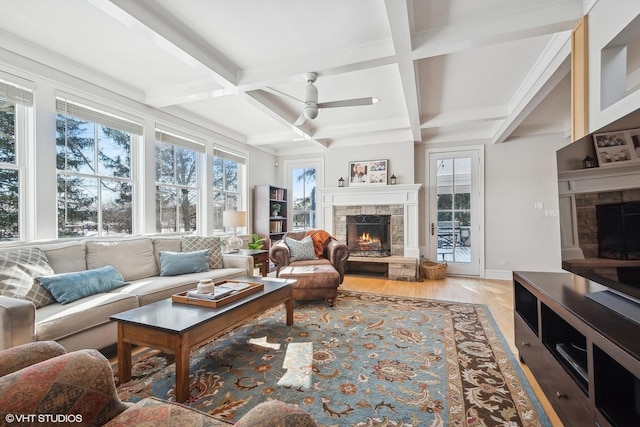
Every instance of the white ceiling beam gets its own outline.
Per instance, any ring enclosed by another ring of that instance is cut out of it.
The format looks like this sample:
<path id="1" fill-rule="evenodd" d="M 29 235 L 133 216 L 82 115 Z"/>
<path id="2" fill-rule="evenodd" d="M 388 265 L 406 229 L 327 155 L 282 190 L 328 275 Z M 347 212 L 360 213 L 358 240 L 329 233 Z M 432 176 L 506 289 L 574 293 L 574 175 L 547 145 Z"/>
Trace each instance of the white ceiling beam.
<path id="1" fill-rule="evenodd" d="M 437 128 L 451 126 L 463 123 L 467 123 L 499 120 L 507 118 L 508 110 L 507 106 L 500 105 L 500 106 L 461 110 L 435 115 L 422 122 L 421 129 Z"/>
<path id="2" fill-rule="evenodd" d="M 376 144 L 385 144 L 403 142 L 413 141 L 411 131 L 407 128 L 403 129 L 392 129 L 380 131 L 368 134 L 346 135 L 332 139 L 331 148 L 342 147 L 367 147 Z"/>
<path id="3" fill-rule="evenodd" d="M 572 30 L 583 15 L 581 3 L 574 0 L 567 0 L 529 8 L 508 14 L 458 25 L 449 26 L 415 34 L 413 38 L 413 59 L 415 60 L 438 56 L 480 47 Z"/>
<path id="4" fill-rule="evenodd" d="M 323 76 L 346 73 L 389 64 L 395 62 L 394 47 L 390 40 L 380 41 L 320 54 L 316 53 L 251 69 L 242 70 L 238 72 L 238 85 L 249 90 L 275 83 L 284 83 L 299 80 L 306 72 L 316 72 Z"/>
<path id="5" fill-rule="evenodd" d="M 391 130 L 408 130 L 408 124 L 406 118 L 402 117 L 402 118 L 382 120 L 378 120 L 371 122 L 360 122 L 347 125 L 333 126 L 327 126 L 317 130 L 314 134 L 314 137 L 319 139 L 330 138 L 337 138 L 349 135 L 362 135 L 369 134 Z"/>
<path id="6" fill-rule="evenodd" d="M 198 81 L 185 83 L 146 91 L 145 96 L 145 103 L 155 108 L 159 108 L 204 100 L 229 95 L 236 94 L 238 90 L 231 88 L 226 90 L 210 79 L 207 79 Z"/>
<path id="7" fill-rule="evenodd" d="M 304 139 L 291 132 L 283 132 L 271 133 L 267 134 L 251 135 L 246 138 L 246 144 L 253 146 L 260 146 L 276 144 L 281 143 L 290 143 L 297 140 L 302 140 Z"/>
<path id="8" fill-rule="evenodd" d="M 159 106 L 173 105 L 188 102 L 207 99 L 260 89 L 270 86 L 298 81 L 303 82 L 303 76 L 310 68 L 324 77 L 379 67 L 395 63 L 397 58 L 393 55 L 357 62 L 340 63 L 333 59 L 327 59 L 323 65 L 313 68 L 308 65 L 302 65 L 304 61 L 300 61 L 300 66 L 278 67 L 279 74 L 267 69 L 242 71 L 238 74 L 240 83 L 234 89 L 225 89 L 213 90 L 208 87 L 202 87 L 200 91 L 196 85 L 191 87 L 181 85 L 174 88 L 161 88 L 149 94 L 150 105 Z"/>
<path id="9" fill-rule="evenodd" d="M 245 100 L 284 126 L 303 139 L 323 148 L 328 149 L 327 143 L 315 139 L 313 135 L 314 130 L 307 125 L 306 123 L 300 126 L 294 126 L 294 122 L 297 120 L 297 116 L 284 109 L 273 101 L 265 92 L 257 90 L 238 94 Z"/>
<path id="10" fill-rule="evenodd" d="M 196 34 L 185 28 L 172 25 L 173 17 L 169 15 L 164 15 L 158 4 L 145 0 L 132 1 L 128 0 L 89 0 L 93 5 L 154 43 L 183 62 L 197 69 L 206 69 L 216 83 L 226 88 L 234 87 L 236 83 L 236 71 L 230 61 L 214 50 L 210 44 Z"/>
<path id="11" fill-rule="evenodd" d="M 544 99 L 570 71 L 571 37 L 571 31 L 555 34 L 549 42 L 525 79 L 509 102 L 509 115 L 505 120 L 498 124 L 493 140 L 494 144 L 506 141 L 511 134 L 524 120 Z"/>
<path id="12" fill-rule="evenodd" d="M 411 58 L 412 52 L 413 14 L 411 4 L 411 0 L 385 0 L 385 5 L 394 47 L 396 52 L 397 62 L 407 109 L 410 127 L 414 142 L 421 142 L 419 92 L 416 74 L 416 65 Z"/>

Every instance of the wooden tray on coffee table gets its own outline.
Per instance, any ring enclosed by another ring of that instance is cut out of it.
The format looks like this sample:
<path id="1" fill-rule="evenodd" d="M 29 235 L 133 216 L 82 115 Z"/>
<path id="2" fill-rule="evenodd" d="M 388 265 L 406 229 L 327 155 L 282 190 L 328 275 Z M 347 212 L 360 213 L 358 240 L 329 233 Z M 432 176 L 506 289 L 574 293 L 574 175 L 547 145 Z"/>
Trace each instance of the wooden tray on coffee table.
<path id="1" fill-rule="evenodd" d="M 249 287 L 216 300 L 200 298 L 187 295 L 187 291 L 186 291 L 172 295 L 172 301 L 180 303 L 206 307 L 217 308 L 235 301 L 246 296 L 264 289 L 264 285 L 262 283 L 250 282 L 242 282 L 231 280 L 227 280 L 214 284 L 217 286 L 224 284 L 248 284 Z"/>

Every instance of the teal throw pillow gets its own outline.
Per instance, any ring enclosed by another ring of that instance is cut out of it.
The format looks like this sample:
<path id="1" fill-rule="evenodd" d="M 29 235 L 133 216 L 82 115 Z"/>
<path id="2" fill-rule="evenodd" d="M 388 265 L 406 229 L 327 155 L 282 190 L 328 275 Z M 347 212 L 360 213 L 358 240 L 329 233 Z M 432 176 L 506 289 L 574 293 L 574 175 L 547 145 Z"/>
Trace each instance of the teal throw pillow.
<path id="1" fill-rule="evenodd" d="M 94 294 L 103 293 L 127 285 L 122 276 L 115 267 L 108 265 L 103 267 L 95 269 L 45 276 L 39 276 L 35 278 L 46 290 L 50 292 L 58 303 L 62 304 L 66 304 Z"/>
<path id="2" fill-rule="evenodd" d="M 294 261 L 311 260 L 317 259 L 311 236 L 306 236 L 301 240 L 297 240 L 285 237 L 285 244 L 289 247 L 290 255 L 290 261 Z"/>
<path id="3" fill-rule="evenodd" d="M 161 269 L 160 276 L 174 276 L 184 274 L 204 272 L 209 271 L 209 248 L 204 250 L 187 252 L 180 252 L 160 251 L 159 253 Z"/>

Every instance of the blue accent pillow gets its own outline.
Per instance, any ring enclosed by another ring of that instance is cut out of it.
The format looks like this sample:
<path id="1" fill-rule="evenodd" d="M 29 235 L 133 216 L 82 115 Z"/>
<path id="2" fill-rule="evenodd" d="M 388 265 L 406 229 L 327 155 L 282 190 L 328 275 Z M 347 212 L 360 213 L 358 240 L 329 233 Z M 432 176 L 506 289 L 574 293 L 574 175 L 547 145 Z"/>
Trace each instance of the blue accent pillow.
<path id="1" fill-rule="evenodd" d="M 44 288 L 52 294 L 56 301 L 63 305 L 91 295 L 106 292 L 127 285 L 122 276 L 115 267 L 108 265 L 100 268 L 87 270 L 76 272 L 65 273 L 47 276 L 39 276 L 35 278 Z"/>
<path id="2" fill-rule="evenodd" d="M 159 254 L 161 271 L 159 276 L 174 276 L 184 274 L 204 272 L 209 271 L 209 249 L 204 250 L 185 252 L 180 252 L 160 251 Z"/>

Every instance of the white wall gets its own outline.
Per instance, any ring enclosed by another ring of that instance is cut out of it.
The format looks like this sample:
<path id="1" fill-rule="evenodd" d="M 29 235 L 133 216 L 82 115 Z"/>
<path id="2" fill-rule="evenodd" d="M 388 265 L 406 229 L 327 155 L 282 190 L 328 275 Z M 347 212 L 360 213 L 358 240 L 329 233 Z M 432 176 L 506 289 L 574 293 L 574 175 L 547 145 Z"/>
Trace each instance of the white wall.
<path id="1" fill-rule="evenodd" d="M 485 145 L 484 157 L 485 219 L 484 230 L 485 234 L 484 277 L 509 280 L 513 270 L 560 271 L 561 267 L 559 218 L 546 211 L 558 211 L 558 201 L 556 158 L 556 151 L 569 142 L 563 135 L 547 135 L 510 140 L 506 143 Z M 425 194 L 426 182 L 424 159 L 426 146 L 417 146 L 415 150 L 416 166 L 416 181 L 424 184 L 420 196 L 420 218 L 426 218 L 428 210 Z M 423 219 L 420 231 L 420 246 L 426 254 L 426 230 Z M 543 210 L 534 210 L 535 202 L 543 202 Z M 501 261 L 505 261 L 507 265 L 501 265 Z"/>
<path id="2" fill-rule="evenodd" d="M 320 188 L 333 188 L 338 186 L 338 180 L 342 177 L 346 181 L 345 185 L 348 185 L 349 168 L 347 164 L 351 161 L 366 160 L 388 160 L 389 176 L 395 174 L 398 184 L 414 184 L 414 168 L 413 151 L 414 143 L 409 141 L 384 144 L 373 144 L 366 147 L 332 147 L 323 153 L 314 153 L 307 155 L 283 156 L 277 159 L 282 166 L 286 160 L 297 160 L 307 158 L 324 158 L 325 169 L 324 174 L 324 183 L 317 183 Z M 283 182 L 279 175 L 279 183 Z"/>
<path id="3" fill-rule="evenodd" d="M 635 91 L 612 105 L 604 109 L 601 108 L 601 63 L 602 57 L 601 50 L 606 46 L 632 21 L 640 14 L 640 2 L 636 0 L 598 0 L 588 14 L 589 72 L 589 131 L 593 132 L 623 116 L 640 108 L 640 91 Z"/>
<path id="4" fill-rule="evenodd" d="M 493 144 L 485 146 L 485 267 L 487 277 L 499 277 L 505 271 L 524 270 L 561 271 L 561 251 L 559 217 L 557 215 L 559 207 L 558 198 L 556 159 L 556 151 L 569 142 L 563 135 L 547 135 L 514 140 L 501 144 Z M 534 203 L 542 203 L 543 209 L 534 209 Z M 507 265 L 500 265 L 502 261 L 507 261 Z"/>
<path id="5" fill-rule="evenodd" d="M 248 191 L 247 195 L 248 209 L 248 215 L 249 233 L 253 232 L 252 218 L 253 206 L 253 186 L 266 184 L 277 185 L 281 185 L 277 181 L 275 162 L 276 162 L 275 156 L 251 148 L 247 164 L 247 185 Z"/>

